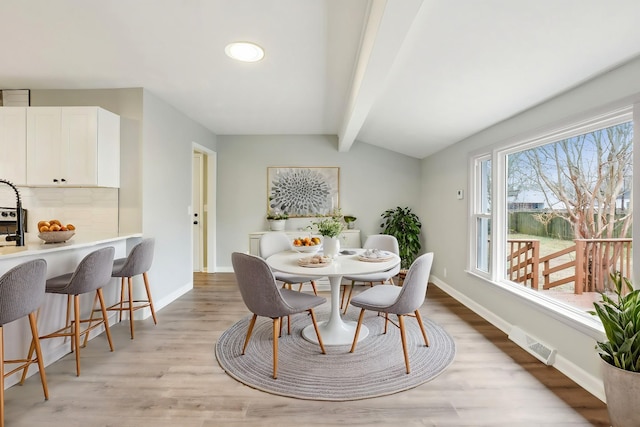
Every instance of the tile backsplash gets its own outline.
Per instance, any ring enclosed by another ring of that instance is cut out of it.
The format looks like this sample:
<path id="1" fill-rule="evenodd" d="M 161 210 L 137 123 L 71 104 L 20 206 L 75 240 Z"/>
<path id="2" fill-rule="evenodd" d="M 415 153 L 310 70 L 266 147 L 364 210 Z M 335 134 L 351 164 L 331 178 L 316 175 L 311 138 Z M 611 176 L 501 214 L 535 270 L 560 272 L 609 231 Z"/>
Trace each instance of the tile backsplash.
<path id="1" fill-rule="evenodd" d="M 29 233 L 37 234 L 36 226 L 38 221 L 42 220 L 59 219 L 63 224 L 71 223 L 75 225 L 78 231 L 118 233 L 118 189 L 110 188 L 41 188 L 19 187 L 23 208 L 28 211 L 27 228 Z M 16 203 L 15 194 L 8 186 L 0 186 L 0 206 L 7 207 L 14 207 Z"/>

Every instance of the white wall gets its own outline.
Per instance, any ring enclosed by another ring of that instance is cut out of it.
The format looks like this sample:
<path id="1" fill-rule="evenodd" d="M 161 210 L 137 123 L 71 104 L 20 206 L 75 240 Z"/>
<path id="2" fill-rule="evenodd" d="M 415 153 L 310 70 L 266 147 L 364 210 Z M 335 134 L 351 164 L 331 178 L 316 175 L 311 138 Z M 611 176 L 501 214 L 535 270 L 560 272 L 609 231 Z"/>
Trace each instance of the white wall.
<path id="1" fill-rule="evenodd" d="M 494 126 L 423 160 L 422 166 L 420 215 L 423 219 L 427 250 L 435 253 L 432 278 L 473 309 L 483 314 L 497 326 L 508 332 L 511 325 L 518 324 L 531 334 L 544 340 L 559 351 L 557 367 L 597 396 L 603 398 L 598 359 L 596 355 L 593 333 L 576 330 L 553 318 L 545 311 L 524 303 L 523 299 L 496 287 L 465 272 L 469 239 L 467 221 L 469 197 L 462 200 L 456 200 L 456 189 L 464 189 L 466 196 L 471 194 L 468 187 L 470 154 L 475 151 L 554 124 L 621 100 L 626 101 L 640 92 L 640 60 L 636 60 L 526 112 Z M 640 173 L 634 176 L 636 199 L 639 189 Z M 634 262 L 636 273 L 640 265 L 640 258 L 635 251 Z M 634 227 L 634 240 L 638 241 L 639 235 L 635 234 L 640 227 Z"/>
<path id="2" fill-rule="evenodd" d="M 244 252 L 249 250 L 249 232 L 269 229 L 266 221 L 267 201 L 267 167 L 340 167 L 340 205 L 343 213 L 357 216 L 356 227 L 361 229 L 361 238 L 380 232 L 380 215 L 387 209 L 401 206 L 418 207 L 420 172 L 420 160 L 361 143 L 356 143 L 349 152 L 338 152 L 336 136 L 287 135 L 283 136 L 222 136 L 218 135 L 218 197 L 217 201 L 218 271 L 231 271 L 231 253 L 235 251 Z M 308 224 L 308 220 L 288 220 L 287 229 L 293 229 Z"/>

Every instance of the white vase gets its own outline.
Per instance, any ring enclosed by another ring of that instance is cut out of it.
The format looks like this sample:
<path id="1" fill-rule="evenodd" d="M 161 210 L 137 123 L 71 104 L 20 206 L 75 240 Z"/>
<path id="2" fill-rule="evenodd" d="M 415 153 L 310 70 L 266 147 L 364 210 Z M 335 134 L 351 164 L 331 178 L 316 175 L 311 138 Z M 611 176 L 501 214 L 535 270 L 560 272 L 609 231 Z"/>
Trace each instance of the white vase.
<path id="1" fill-rule="evenodd" d="M 323 246 L 323 254 L 330 257 L 335 258 L 340 251 L 340 242 L 338 237 L 324 237 L 322 242 Z"/>
<path id="2" fill-rule="evenodd" d="M 283 231 L 285 228 L 286 220 L 269 220 L 270 228 L 271 231 Z"/>

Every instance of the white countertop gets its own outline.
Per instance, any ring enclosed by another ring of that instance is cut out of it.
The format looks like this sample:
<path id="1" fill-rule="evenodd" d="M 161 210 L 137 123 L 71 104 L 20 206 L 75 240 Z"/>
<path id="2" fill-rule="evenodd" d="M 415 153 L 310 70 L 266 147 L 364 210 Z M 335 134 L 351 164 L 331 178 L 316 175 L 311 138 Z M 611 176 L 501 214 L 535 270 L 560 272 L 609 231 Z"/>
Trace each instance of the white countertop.
<path id="1" fill-rule="evenodd" d="M 19 247 L 13 245 L 0 247 L 0 260 L 14 257 L 18 257 L 37 254 L 47 252 L 53 252 L 74 249 L 131 238 L 141 237 L 143 233 L 131 233 L 127 234 L 109 233 L 75 232 L 77 233 L 69 240 L 63 243 L 46 243 L 41 240 L 34 234 L 28 233 L 25 235 L 26 245 Z"/>

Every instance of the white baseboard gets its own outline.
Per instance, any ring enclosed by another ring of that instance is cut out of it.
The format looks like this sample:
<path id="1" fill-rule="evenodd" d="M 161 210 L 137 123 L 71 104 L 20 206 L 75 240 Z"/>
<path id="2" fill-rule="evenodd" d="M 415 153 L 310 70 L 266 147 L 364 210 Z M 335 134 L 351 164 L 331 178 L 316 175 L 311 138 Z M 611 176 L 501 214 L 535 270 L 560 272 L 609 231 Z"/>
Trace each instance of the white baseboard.
<path id="1" fill-rule="evenodd" d="M 606 402 L 602 380 L 594 376 L 558 353 L 553 367 L 561 372 L 587 391 L 602 401 Z M 503 332 L 508 335 L 511 330 L 513 325 L 503 319 L 458 291 L 437 277 L 432 274 L 429 279 L 432 282 L 446 293 Z"/>

